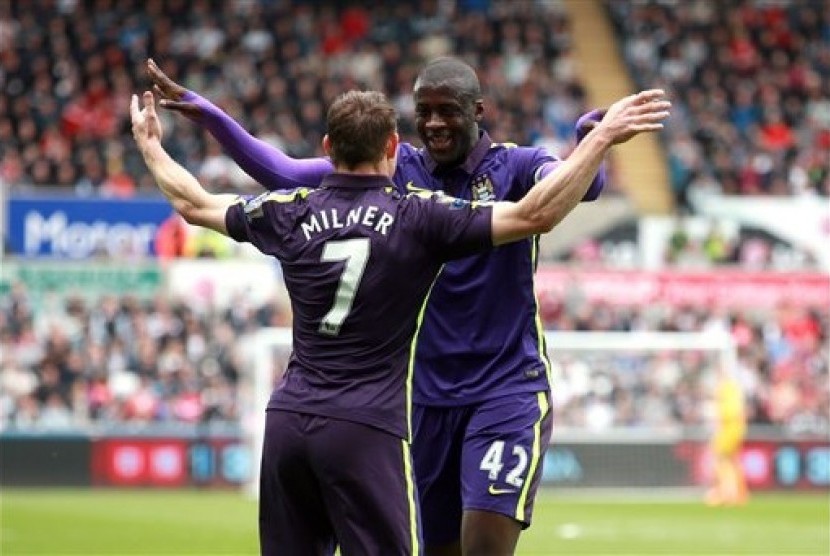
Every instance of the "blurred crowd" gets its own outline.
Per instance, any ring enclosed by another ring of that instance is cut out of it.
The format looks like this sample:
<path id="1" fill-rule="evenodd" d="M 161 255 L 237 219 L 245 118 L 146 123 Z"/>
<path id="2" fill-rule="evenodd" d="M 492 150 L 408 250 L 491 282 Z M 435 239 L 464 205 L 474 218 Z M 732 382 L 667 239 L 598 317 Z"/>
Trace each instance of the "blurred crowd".
<path id="1" fill-rule="evenodd" d="M 276 301 L 255 305 L 242 296 L 221 310 L 207 306 L 194 311 L 194 305 L 160 295 L 150 299 L 111 295 L 88 298 L 48 296 L 38 301 L 19 283 L 0 302 L 0 429 L 39 431 L 113 426 L 237 424 L 255 409 L 251 388 L 255 333 L 266 326 L 289 326 L 290 310 Z M 738 374 L 749 404 L 752 423 L 778 426 L 792 433 L 830 433 L 830 379 L 828 345 L 830 326 L 826 309 L 784 305 L 773 312 L 733 311 L 696 307 L 627 307 L 587 302 L 577 295 L 540 299 L 544 327 L 554 330 L 645 331 L 725 331 L 733 336 L 738 347 Z M 719 359 L 706 351 L 576 352 L 551 345 L 556 426 L 604 430 L 615 427 L 699 428 L 707 424 L 706 403 Z M 287 352 L 275 351 L 276 366 L 284 364 Z"/>
<path id="2" fill-rule="evenodd" d="M 13 0 L 0 5 L 0 184 L 18 190 L 64 188 L 77 194 L 128 197 L 156 191 L 130 135 L 127 104 L 131 94 L 149 87 L 143 64 L 151 55 L 171 77 L 214 101 L 256 135 L 296 157 L 319 155 L 325 108 L 338 93 L 352 87 L 384 89 L 401 114 L 402 138 L 418 144 L 412 125 L 412 85 L 422 62 L 445 53 L 461 56 L 479 70 L 487 106 L 483 125 L 496 140 L 543 146 L 564 157 L 572 146 L 573 123 L 588 107 L 572 52 L 573 37 L 562 3 L 551 0 L 425 0 L 368 4 L 344 1 L 280 0 Z M 671 180 L 679 205 L 689 209 L 696 190 L 743 195 L 827 195 L 830 190 L 830 0 L 606 1 L 638 87 L 663 86 L 673 98 L 673 116 L 664 134 Z M 0 299 L 0 427 L 33 430 L 116 423 L 237 423 L 244 411 L 253 333 L 263 327 L 289 325 L 289 309 L 275 302 L 256 307 L 241 297 L 224 309 L 204 310 L 162 295 L 149 300 L 128 296 L 35 298 L 19 283 Z M 828 309 L 784 305 L 773 313 L 670 306 L 624 307 L 542 298 L 544 325 L 553 330 L 728 330 L 739 344 L 739 375 L 750 404 L 752 421 L 804 432 L 830 432 Z M 703 425 L 707 383 L 717 361 L 702 352 L 626 355 L 561 353 L 551 348 L 558 424 L 593 428 Z M 164 113 L 167 149 L 214 191 L 257 188 L 206 133 L 187 120 Z M 671 236 L 666 257 L 676 264 L 743 262 L 743 255 L 714 230 L 699 245 L 679 231 Z M 753 236 L 750 263 L 763 251 Z"/>
<path id="3" fill-rule="evenodd" d="M 339 93 L 350 88 L 379 88 L 386 92 L 400 112 L 402 137 L 417 143 L 411 123 L 413 114 L 411 90 L 417 72 L 425 60 L 444 54 L 459 55 L 478 68 L 488 103 L 485 125 L 495 140 L 544 145 L 563 156 L 573 143 L 573 123 L 588 108 L 572 56 L 569 23 L 560 3 L 499 0 L 421 0 L 417 2 L 381 2 L 368 9 L 363 3 L 301 0 L 16 0 L 0 3 L 0 165 L 0 180 L 19 188 L 28 186 L 72 188 L 80 195 L 128 196 L 155 190 L 130 137 L 127 106 L 131 93 L 148 88 L 144 62 L 152 56 L 171 77 L 216 102 L 252 132 L 297 157 L 319 155 L 326 106 Z M 167 149 L 214 190 L 255 186 L 196 126 L 182 118 L 167 118 Z"/>
<path id="4" fill-rule="evenodd" d="M 319 155 L 325 108 L 337 93 L 356 86 L 386 90 L 401 114 L 401 132 L 405 139 L 418 143 L 411 125 L 412 107 L 411 86 L 423 61 L 445 53 L 461 56 L 478 68 L 489 105 L 484 124 L 495 140 L 546 146 L 563 157 L 572 148 L 572 124 L 588 108 L 572 51 L 573 35 L 561 1 L 465 0 L 380 3 L 369 9 L 359 2 L 311 0 L 14 0 L 0 4 L 0 180 L 20 189 L 29 186 L 70 188 L 82 195 L 128 196 L 155 190 L 128 133 L 127 103 L 131 94 L 148 86 L 143 64 L 150 55 L 174 78 L 218 103 L 258 136 L 299 157 Z M 619 2 L 607 0 L 608 12 L 617 26 L 624 54 L 639 87 L 663 86 L 675 102 L 667 137 L 667 159 L 679 205 L 689 207 L 689 193 L 701 190 L 746 195 L 828 195 L 830 183 L 830 0 L 712 0 Z M 171 153 L 215 189 L 256 187 L 203 132 L 181 118 L 169 118 L 167 144 Z"/>
<path id="5" fill-rule="evenodd" d="M 737 358 L 734 373 L 742 385 L 748 406 L 750 423 L 758 425 L 777 425 L 792 433 L 829 434 L 830 429 L 830 316 L 825 307 L 812 307 L 787 303 L 773 310 L 729 310 L 717 307 L 656 305 L 636 307 L 584 302 L 578 295 L 571 299 L 540 298 L 543 321 L 547 329 L 558 330 L 635 332 L 640 331 L 686 332 L 718 332 L 730 334 L 736 344 Z M 558 425 L 584 427 L 600 430 L 611 427 L 705 427 L 711 416 L 707 411 L 718 366 L 725 363 L 720 352 L 695 350 L 624 352 L 600 351 L 592 352 L 560 350 L 552 344 L 550 353 L 553 372 L 554 406 Z"/>
<path id="6" fill-rule="evenodd" d="M 716 191 L 731 195 L 820 195 L 826 198 L 830 193 L 830 0 L 720 0 L 692 0 L 686 1 L 644 0 L 636 2 L 605 1 L 618 31 L 624 56 L 639 86 L 660 86 L 669 91 L 673 102 L 673 114 L 666 131 L 666 148 L 672 184 L 679 205 L 688 210 L 696 192 Z"/>
<path id="7" fill-rule="evenodd" d="M 16 283 L 0 304 L 0 428 L 49 429 L 112 423 L 163 423 L 236 422 L 240 419 L 239 402 L 240 379 L 248 369 L 249 346 L 243 339 L 265 326 L 290 326 L 290 318 L 276 301 L 252 308 L 242 295 L 227 310 L 197 313 L 192 303 L 176 302 L 164 295 L 145 300 L 129 295 L 102 295 L 91 300 L 79 295 L 48 295 L 36 301 L 20 283 Z"/>

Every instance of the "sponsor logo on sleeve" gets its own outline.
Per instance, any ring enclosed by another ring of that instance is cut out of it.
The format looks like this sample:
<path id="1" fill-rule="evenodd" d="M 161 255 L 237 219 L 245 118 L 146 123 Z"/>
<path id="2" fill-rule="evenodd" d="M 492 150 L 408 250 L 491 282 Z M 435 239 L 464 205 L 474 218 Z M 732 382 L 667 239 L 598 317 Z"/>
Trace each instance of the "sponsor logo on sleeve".
<path id="1" fill-rule="evenodd" d="M 244 211 L 249 221 L 258 218 L 262 217 L 264 213 L 262 205 L 270 193 L 271 192 L 265 192 L 254 198 L 247 200 L 244 206 Z"/>

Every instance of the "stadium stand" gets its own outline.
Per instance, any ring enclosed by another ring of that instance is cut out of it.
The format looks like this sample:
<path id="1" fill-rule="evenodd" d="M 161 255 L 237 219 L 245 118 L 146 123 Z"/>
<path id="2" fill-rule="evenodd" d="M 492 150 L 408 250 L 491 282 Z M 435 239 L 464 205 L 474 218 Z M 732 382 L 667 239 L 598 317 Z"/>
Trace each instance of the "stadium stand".
<path id="1" fill-rule="evenodd" d="M 142 66 L 148 55 L 162 63 L 165 71 L 216 102 L 260 137 L 299 157 L 319 154 L 325 104 L 342 90 L 355 87 L 384 89 L 402 114 L 401 134 L 413 143 L 411 88 L 418 68 L 425 59 L 452 52 L 479 68 L 488 100 L 486 126 L 494 140 L 547 145 L 564 156 L 571 146 L 575 119 L 587 110 L 585 93 L 570 55 L 571 36 L 567 18 L 560 3 L 459 2 L 459 10 L 447 11 L 444 3 L 432 0 L 418 3 L 383 3 L 370 10 L 327 2 L 268 2 L 189 0 L 160 2 L 89 0 L 76 2 L 16 1 L 0 5 L 0 54 L 4 95 L 0 99 L 0 141 L 5 146 L 0 165 L 0 177 L 13 188 L 72 188 L 80 195 L 130 196 L 155 191 L 130 139 L 125 98 L 148 85 Z M 208 138 L 188 122 L 173 117 L 167 138 L 169 151 L 215 189 L 249 188 L 255 185 Z"/>
<path id="2" fill-rule="evenodd" d="M 673 124 L 665 130 L 671 183 L 678 206 L 692 212 L 691 197 L 698 191 L 714 190 L 728 195 L 829 196 L 830 190 L 830 4 L 826 0 L 770 2 L 737 1 L 717 2 L 700 1 L 680 2 L 647 1 L 621 2 L 606 0 L 605 5 L 615 24 L 624 56 L 639 86 L 661 84 L 674 100 Z"/>
<path id="3" fill-rule="evenodd" d="M 0 3 L 0 179 L 13 193 L 65 191 L 81 196 L 135 197 L 156 191 L 132 142 L 126 110 L 130 94 L 147 86 L 142 63 L 151 55 L 172 75 L 217 103 L 258 135 L 299 157 L 318 154 L 324 105 L 346 87 L 378 87 L 386 90 L 400 112 L 403 138 L 418 143 L 411 125 L 411 85 L 422 60 L 451 51 L 480 68 L 488 104 L 485 126 L 496 140 L 546 146 L 564 156 L 571 146 L 573 122 L 601 96 L 579 67 L 588 63 L 561 2 L 458 0 L 455 11 L 439 0 L 380 3 L 370 11 L 343 2 L 178 0 L 83 0 L 59 2 L 14 0 Z M 830 190 L 827 153 L 830 146 L 830 8 L 829 2 L 724 2 L 684 1 L 607 2 L 601 5 L 612 18 L 630 75 L 639 86 L 663 85 L 672 94 L 676 116 L 663 138 L 676 205 L 690 212 L 693 191 L 707 189 L 731 195 L 827 195 Z M 245 338 L 261 327 L 288 324 L 291 315 L 279 302 L 200 311 L 161 292 L 151 300 L 113 294 L 90 298 L 56 297 L 35 303 L 24 284 L 14 284 L 0 301 L 0 428 L 49 429 L 117 423 L 227 423 L 238 419 L 238 389 L 245 359 Z M 740 346 L 742 380 L 751 397 L 751 420 L 800 430 L 829 431 L 828 307 L 783 306 L 772 312 L 670 306 L 626 307 L 544 298 L 542 310 L 545 327 L 563 330 L 698 330 L 714 326 L 729 328 Z M 704 422 L 698 411 L 704 394 L 681 377 L 699 375 L 702 361 L 691 358 L 666 371 L 666 360 L 642 360 L 627 382 L 599 372 L 587 385 L 579 360 L 555 360 L 561 410 L 557 423 L 579 426 L 695 425 Z M 257 186 L 232 163 L 209 137 L 183 118 L 166 116 L 167 149 L 214 190 L 255 190 Z M 701 256 L 680 229 L 666 263 L 699 264 Z M 703 246 L 706 267 L 743 261 L 715 237 Z M 597 252 L 597 246 L 586 242 L 584 251 Z M 578 250 L 568 263 L 580 262 Z"/>
<path id="4" fill-rule="evenodd" d="M 228 309 L 197 312 L 187 303 L 163 296 L 143 300 L 130 295 L 106 295 L 88 300 L 80 297 L 48 298 L 37 311 L 28 291 L 18 283 L 0 306 L 0 428 L 46 430 L 105 425 L 114 423 L 159 424 L 232 423 L 239 418 L 238 387 L 241 374 L 249 372 L 251 335 L 264 326 L 283 326 L 291 321 L 288 309 L 275 300 L 257 306 L 240 299 Z M 830 320 L 823 308 L 786 304 L 772 311 L 749 311 L 683 306 L 622 307 L 572 298 L 543 300 L 543 321 L 547 329 L 617 331 L 698 331 L 716 328 L 728 329 L 738 344 L 741 380 L 749 399 L 752 424 L 776 424 L 797 432 L 827 433 L 830 429 L 830 390 L 827 346 Z M 559 425 L 596 428 L 621 427 L 691 427 L 704 425 L 705 379 L 713 364 L 696 351 L 683 356 L 594 356 L 589 360 L 552 353 Z"/>
<path id="5" fill-rule="evenodd" d="M 592 105 L 604 106 L 636 89 L 634 81 L 618 48 L 618 43 L 613 27 L 603 11 L 602 2 L 571 0 L 566 3 L 573 31 L 573 51 L 581 69 L 579 74 Z M 658 135 L 651 135 L 619 146 L 613 157 L 616 174 L 628 198 L 632 200 L 639 214 L 671 214 L 674 210 L 674 198 L 666 184 L 668 183 L 664 152 Z"/>

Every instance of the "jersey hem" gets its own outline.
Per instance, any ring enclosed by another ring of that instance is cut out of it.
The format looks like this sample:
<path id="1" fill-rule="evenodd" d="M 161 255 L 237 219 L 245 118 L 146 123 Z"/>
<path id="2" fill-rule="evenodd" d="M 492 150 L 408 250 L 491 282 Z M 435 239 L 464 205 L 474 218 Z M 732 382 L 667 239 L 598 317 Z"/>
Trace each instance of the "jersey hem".
<path id="1" fill-rule="evenodd" d="M 299 406 L 270 402 L 265 411 L 288 411 L 331 418 L 350 422 L 371 427 L 392 435 L 408 442 L 412 441 L 402 429 L 392 426 L 367 417 L 355 416 L 353 412 L 349 413 L 334 411 L 327 411 L 303 406 Z"/>

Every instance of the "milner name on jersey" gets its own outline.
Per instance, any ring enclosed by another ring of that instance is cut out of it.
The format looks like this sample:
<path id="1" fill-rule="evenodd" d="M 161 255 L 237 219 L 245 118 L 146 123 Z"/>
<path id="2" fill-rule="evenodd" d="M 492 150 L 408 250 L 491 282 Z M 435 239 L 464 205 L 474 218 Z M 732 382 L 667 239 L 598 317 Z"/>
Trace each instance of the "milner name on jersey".
<path id="1" fill-rule="evenodd" d="M 350 226 L 359 225 L 371 228 L 383 235 L 388 235 L 388 229 L 394 222 L 394 217 L 386 211 L 381 211 L 378 206 L 371 205 L 367 206 L 358 206 L 351 209 L 344 215 L 339 209 L 335 208 L 326 209 L 312 214 L 300 225 L 306 241 L 310 240 L 313 234 L 319 233 L 331 229 L 338 229 Z"/>

